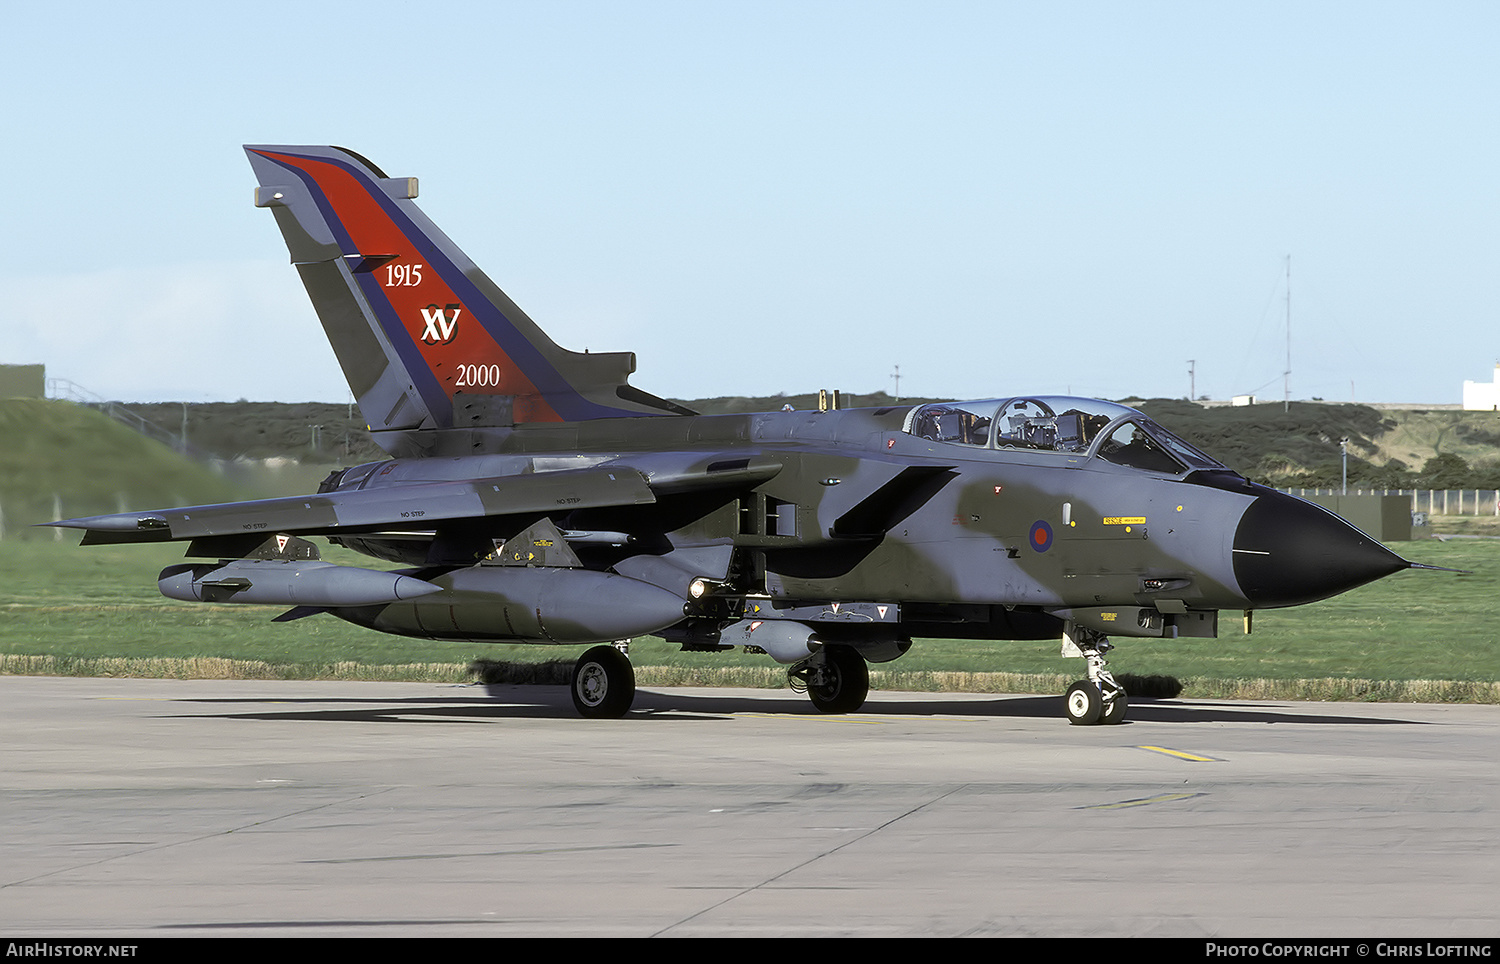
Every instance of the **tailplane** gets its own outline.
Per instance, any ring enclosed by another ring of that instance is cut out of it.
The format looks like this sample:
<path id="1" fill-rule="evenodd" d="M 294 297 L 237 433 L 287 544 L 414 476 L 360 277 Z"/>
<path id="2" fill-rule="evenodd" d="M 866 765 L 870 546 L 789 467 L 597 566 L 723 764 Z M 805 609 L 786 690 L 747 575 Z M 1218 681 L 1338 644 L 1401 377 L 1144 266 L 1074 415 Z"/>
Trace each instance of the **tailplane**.
<path id="1" fill-rule="evenodd" d="M 357 153 L 334 147 L 248 145 L 245 149 L 259 181 L 255 205 L 271 209 L 358 403 L 377 441 L 392 451 L 410 430 L 501 427 L 525 423 L 693 413 L 628 385 L 635 364 L 633 352 L 579 353 L 560 348 L 415 205 L 416 178 L 391 178 Z"/>

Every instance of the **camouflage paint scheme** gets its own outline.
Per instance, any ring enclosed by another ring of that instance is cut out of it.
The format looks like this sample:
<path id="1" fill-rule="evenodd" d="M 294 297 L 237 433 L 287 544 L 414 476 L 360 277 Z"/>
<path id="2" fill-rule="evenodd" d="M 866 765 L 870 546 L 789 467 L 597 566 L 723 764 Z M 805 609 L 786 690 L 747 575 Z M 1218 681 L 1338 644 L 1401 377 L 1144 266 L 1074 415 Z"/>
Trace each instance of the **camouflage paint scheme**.
<path id="1" fill-rule="evenodd" d="M 83 544 L 183 540 L 193 560 L 162 573 L 162 591 L 175 597 L 293 605 L 279 620 L 326 613 L 381 631 L 439 639 L 588 645 L 654 633 L 694 650 L 756 645 L 784 664 L 824 711 L 857 709 L 867 690 L 866 662 L 897 658 L 915 637 L 1034 639 L 1063 637 L 1091 667 L 1066 700 L 1072 723 L 1119 722 L 1126 695 L 1103 668 L 1108 636 L 1217 636 L 1217 611 L 1289 606 L 1322 599 L 1410 565 L 1328 511 L 1250 482 L 1130 409 L 1100 400 L 1027 396 L 943 405 L 703 416 L 629 386 L 633 353 L 576 353 L 560 348 L 417 209 L 415 178 L 391 178 L 356 153 L 333 147 L 247 146 L 260 206 L 271 210 L 374 437 L 393 458 L 335 472 L 313 496 L 65 520 L 56 524 L 87 530 Z M 575 668 L 574 701 L 586 716 L 614 716 L 626 712 L 635 684 L 621 649 L 594 647 Z M 318 536 L 408 568 L 393 575 L 320 563 L 306 536 Z"/>

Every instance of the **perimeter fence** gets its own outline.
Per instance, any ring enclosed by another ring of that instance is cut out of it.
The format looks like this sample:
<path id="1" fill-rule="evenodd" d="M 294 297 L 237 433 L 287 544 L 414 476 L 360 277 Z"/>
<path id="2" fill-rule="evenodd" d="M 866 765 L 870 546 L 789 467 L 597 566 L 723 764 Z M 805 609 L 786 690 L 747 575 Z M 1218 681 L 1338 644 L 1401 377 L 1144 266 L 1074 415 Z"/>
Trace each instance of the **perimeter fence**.
<path id="1" fill-rule="evenodd" d="M 1289 488 L 1282 491 L 1301 497 L 1312 495 L 1395 495 L 1410 496 L 1412 511 L 1429 515 L 1456 516 L 1500 516 L 1500 489 L 1388 489 L 1327 487 L 1323 488 Z"/>

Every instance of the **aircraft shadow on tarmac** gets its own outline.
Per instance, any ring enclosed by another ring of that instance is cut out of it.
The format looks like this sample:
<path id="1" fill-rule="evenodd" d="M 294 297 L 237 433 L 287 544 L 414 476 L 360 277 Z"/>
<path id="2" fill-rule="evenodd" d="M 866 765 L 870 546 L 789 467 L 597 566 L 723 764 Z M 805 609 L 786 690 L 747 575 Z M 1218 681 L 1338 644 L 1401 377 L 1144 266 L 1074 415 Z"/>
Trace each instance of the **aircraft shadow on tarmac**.
<path id="1" fill-rule="evenodd" d="M 392 699 L 344 698 L 291 699 L 191 699 L 182 702 L 241 708 L 257 706 L 265 708 L 211 714 L 227 719 L 418 723 L 467 723 L 529 718 L 577 718 L 567 687 L 505 685 L 484 687 L 485 695 L 463 695 Z M 1133 699 L 1124 727 L 1136 723 L 1202 724 L 1231 722 L 1256 723 L 1389 725 L 1421 722 L 1403 718 L 1284 712 L 1285 703 L 1239 703 Z M 640 689 L 626 720 L 721 721 L 741 714 L 778 715 L 838 719 L 818 712 L 802 697 L 724 695 Z M 924 700 L 918 696 L 899 700 L 872 700 L 851 716 L 940 716 L 1063 720 L 1059 696 L 1000 696 L 962 701 Z M 205 714 L 171 714 L 173 718 L 200 717 Z"/>

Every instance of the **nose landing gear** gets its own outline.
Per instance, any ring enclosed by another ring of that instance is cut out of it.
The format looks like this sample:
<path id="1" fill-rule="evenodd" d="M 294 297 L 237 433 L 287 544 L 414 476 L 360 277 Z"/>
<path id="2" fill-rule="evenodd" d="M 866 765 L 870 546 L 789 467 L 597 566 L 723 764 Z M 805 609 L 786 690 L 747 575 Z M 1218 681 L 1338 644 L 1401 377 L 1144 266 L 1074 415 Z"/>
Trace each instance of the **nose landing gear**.
<path id="1" fill-rule="evenodd" d="M 1087 662 L 1087 679 L 1075 682 L 1069 688 L 1064 698 L 1065 714 L 1072 725 L 1118 724 L 1123 721 L 1127 706 L 1125 691 L 1106 668 L 1105 654 L 1113 648 L 1107 637 L 1099 633 L 1070 624 L 1065 634 L 1064 655 L 1081 655 Z M 1069 642 L 1077 652 L 1068 654 Z"/>

